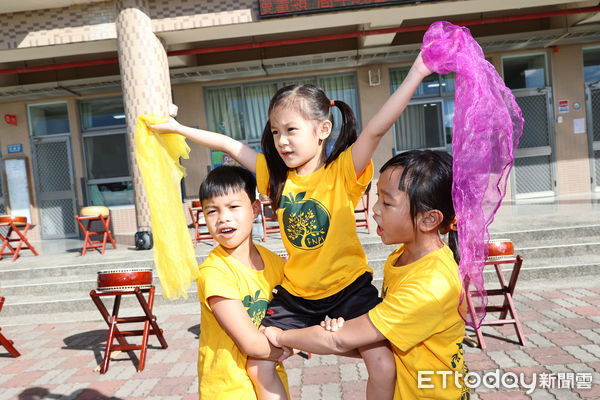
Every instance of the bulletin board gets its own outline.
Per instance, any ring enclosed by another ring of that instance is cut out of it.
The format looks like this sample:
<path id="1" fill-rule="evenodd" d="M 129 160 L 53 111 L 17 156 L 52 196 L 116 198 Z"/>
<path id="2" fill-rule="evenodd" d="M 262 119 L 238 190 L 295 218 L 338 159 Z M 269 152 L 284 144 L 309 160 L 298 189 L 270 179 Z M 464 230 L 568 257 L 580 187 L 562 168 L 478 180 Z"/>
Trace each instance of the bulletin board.
<path id="1" fill-rule="evenodd" d="M 4 169 L 7 179 L 7 191 L 10 205 L 11 215 L 16 216 L 26 216 L 29 223 L 31 223 L 31 215 L 29 189 L 29 183 L 25 158 L 4 159 Z"/>

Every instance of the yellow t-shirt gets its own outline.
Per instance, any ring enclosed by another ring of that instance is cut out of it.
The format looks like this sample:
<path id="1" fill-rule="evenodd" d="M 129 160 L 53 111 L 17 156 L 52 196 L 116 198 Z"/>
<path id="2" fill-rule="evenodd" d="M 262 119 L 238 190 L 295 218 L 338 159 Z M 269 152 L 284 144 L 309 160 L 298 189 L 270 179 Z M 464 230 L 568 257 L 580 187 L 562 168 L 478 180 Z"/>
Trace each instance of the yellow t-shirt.
<path id="1" fill-rule="evenodd" d="M 312 300 L 321 299 L 337 293 L 367 271 L 372 273 L 356 232 L 354 210 L 373 175 L 373 166 L 371 161 L 359 178 L 356 176 L 350 147 L 327 167 L 323 167 L 309 175 L 299 176 L 294 170 L 290 170 L 286 181 L 277 215 L 282 234 L 282 239 L 289 256 L 285 266 L 282 286 L 293 295 Z M 259 192 L 267 194 L 269 174 L 264 156 L 259 154 L 257 161 L 257 182 Z"/>
<path id="2" fill-rule="evenodd" d="M 213 400 L 246 399 L 256 399 L 255 391 L 251 381 L 246 372 L 247 355 L 241 352 L 233 340 L 220 325 L 208 304 L 207 299 L 212 296 L 241 300 L 258 329 L 266 311 L 268 303 L 271 299 L 273 287 L 282 281 L 284 260 L 264 247 L 256 245 L 266 268 L 261 271 L 253 270 L 231 256 L 220 246 L 214 249 L 200 267 L 200 276 L 197 281 L 199 300 L 201 304 L 201 330 L 199 343 L 198 373 L 200 398 Z M 287 390 L 287 376 L 281 363 L 277 370 Z"/>
<path id="3" fill-rule="evenodd" d="M 461 288 L 457 265 L 453 258 L 452 251 L 446 246 L 427 255 L 413 263 L 398 267 L 393 265 L 405 249 L 403 244 L 388 257 L 384 268 L 383 301 L 368 313 L 370 319 L 377 329 L 391 342 L 396 361 L 397 377 L 394 399 L 460 399 L 468 393 L 468 389 L 464 386 L 463 379 L 459 379 L 459 388 L 455 383 L 455 372 L 465 375 L 468 371 L 464 358 L 462 344 L 465 332 L 465 323 L 458 311 Z M 443 386 L 444 371 L 452 372 L 446 378 L 446 387 Z M 422 375 L 421 380 L 422 388 L 418 388 L 419 370 Z M 466 307 L 463 301 L 462 307 Z"/>

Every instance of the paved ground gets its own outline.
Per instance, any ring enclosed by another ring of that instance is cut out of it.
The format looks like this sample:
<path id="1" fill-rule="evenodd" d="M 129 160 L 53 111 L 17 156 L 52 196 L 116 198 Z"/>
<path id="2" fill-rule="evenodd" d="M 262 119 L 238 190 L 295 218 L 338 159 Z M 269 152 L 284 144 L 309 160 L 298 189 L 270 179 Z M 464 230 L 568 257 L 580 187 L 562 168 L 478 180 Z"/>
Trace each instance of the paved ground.
<path id="1" fill-rule="evenodd" d="M 169 346 L 166 350 L 161 349 L 156 338 L 151 338 L 145 371 L 136 373 L 138 352 L 120 354 L 112 363 L 104 376 L 93 370 L 102 360 L 108 328 L 99 316 L 63 316 L 62 321 L 87 321 L 83 322 L 50 322 L 49 319 L 23 322 L 0 315 L 1 333 L 14 342 L 22 357 L 13 358 L 0 345 L 0 399 L 80 399 L 162 399 L 166 400 L 197 399 L 197 356 L 199 325 L 199 305 L 158 306 L 155 311 Z M 600 399 L 600 271 L 593 276 L 541 281 L 518 281 L 515 298 L 528 343 L 524 346 L 518 345 L 513 326 L 483 328 L 487 349 L 483 351 L 464 343 L 465 354 L 473 379 L 472 399 Z M 297 356 L 285 361 L 293 399 L 363 399 L 367 375 L 362 361 L 343 357 L 315 355 L 308 361 Z M 600 220 L 600 205 L 597 201 L 587 205 L 580 204 L 578 199 L 568 199 L 559 204 L 537 205 L 515 209 L 502 209 L 492 227 L 499 232 L 539 227 L 596 222 Z M 66 264 L 79 262 L 73 252 L 80 247 L 80 241 L 63 241 L 61 247 L 55 241 L 33 244 L 43 253 L 39 258 L 26 255 L 13 265 L 3 262 L 3 268 Z M 108 263 L 119 261 L 128 250 L 121 247 L 118 251 L 108 250 L 104 256 L 90 256 L 85 262 L 96 262 L 93 257 Z M 524 378 L 514 386 L 511 378 L 522 373 Z M 503 384 L 497 387 L 494 380 L 497 376 Z M 477 384 L 477 378 L 485 378 L 484 383 Z M 139 254 L 150 259 L 152 254 Z M 204 251 L 199 245 L 196 253 Z"/>
<path id="2" fill-rule="evenodd" d="M 93 370 L 103 357 L 107 328 L 103 321 L 79 323 L 37 323 L 9 326 L 2 329 L 3 334 L 14 341 L 22 356 L 14 359 L 0 346 L 0 399 L 162 399 L 198 399 L 196 366 L 200 315 L 187 307 L 155 310 L 169 346 L 167 350 L 161 349 L 156 338 L 152 338 L 145 371 L 136 373 L 137 351 L 132 359 L 129 354 L 123 353 L 113 360 L 107 373 L 103 376 Z M 518 345 L 513 327 L 484 327 L 487 351 L 465 345 L 465 352 L 475 386 L 478 377 L 485 378 L 488 388 L 481 384 L 473 390 L 473 399 L 600 399 L 600 275 L 569 283 L 550 281 L 532 283 L 524 282 L 517 290 L 515 297 L 528 342 L 526 347 Z M 315 355 L 308 361 L 296 356 L 286 362 L 293 399 L 363 399 L 366 379 L 366 370 L 362 361 L 341 357 Z M 523 374 L 525 384 L 512 385 L 511 375 L 506 373 Z M 507 387 L 495 387 L 494 378 L 495 373 Z M 536 385 L 530 387 L 533 378 Z"/>

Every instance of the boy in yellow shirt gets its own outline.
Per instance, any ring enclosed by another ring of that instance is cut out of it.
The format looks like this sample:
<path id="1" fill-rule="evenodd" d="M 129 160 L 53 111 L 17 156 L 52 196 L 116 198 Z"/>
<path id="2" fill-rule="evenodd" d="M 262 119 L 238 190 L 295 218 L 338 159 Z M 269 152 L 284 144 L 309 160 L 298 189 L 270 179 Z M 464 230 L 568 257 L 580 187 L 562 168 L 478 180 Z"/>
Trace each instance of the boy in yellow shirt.
<path id="1" fill-rule="evenodd" d="M 282 350 L 272 346 L 258 329 L 272 297 L 272 289 L 282 281 L 284 260 L 265 248 L 254 244 L 252 240 L 252 224 L 260 211 L 260 202 L 255 198 L 256 180 L 248 170 L 234 166 L 221 166 L 211 171 L 200 187 L 200 198 L 208 230 L 219 245 L 209 255 L 200 267 L 200 277 L 197 281 L 199 300 L 201 304 L 201 327 L 198 366 L 200 399 L 257 399 L 254 386 L 246 371 L 247 357 L 276 360 L 283 354 Z M 268 390 L 269 398 L 287 399 L 287 377 L 280 363 L 270 376 L 260 376 L 260 382 L 254 382 L 263 390 Z"/>

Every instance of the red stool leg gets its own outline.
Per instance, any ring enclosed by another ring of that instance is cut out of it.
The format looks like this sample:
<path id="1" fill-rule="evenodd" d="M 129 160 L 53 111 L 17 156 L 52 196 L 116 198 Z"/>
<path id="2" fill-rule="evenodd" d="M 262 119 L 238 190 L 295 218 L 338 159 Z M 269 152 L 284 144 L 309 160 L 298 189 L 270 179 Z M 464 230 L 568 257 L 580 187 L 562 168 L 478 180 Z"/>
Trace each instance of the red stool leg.
<path id="1" fill-rule="evenodd" d="M 112 348 L 112 344 L 114 339 L 116 323 L 116 318 L 114 315 L 109 317 L 109 331 L 106 344 L 105 354 L 100 372 L 102 375 L 108 370 Z"/>
<path id="2" fill-rule="evenodd" d="M 197 211 L 194 211 L 195 209 L 191 207 L 189 208 L 188 208 L 194 227 L 195 232 L 194 235 L 194 247 L 198 246 L 197 245 L 198 239 L 198 215 Z"/>
<path id="3" fill-rule="evenodd" d="M 107 237 L 110 241 L 114 249 L 118 248 L 117 247 L 114 240 L 110 230 L 110 214 L 106 219 L 102 219 L 102 222 L 104 226 L 107 236 Z M 105 241 L 106 243 L 106 238 Z"/>
<path id="4" fill-rule="evenodd" d="M 99 215 L 99 220 L 104 228 L 104 232 L 102 234 L 102 240 L 101 245 L 102 243 L 101 250 L 101 254 L 104 254 L 105 252 L 106 245 L 108 236 L 108 229 L 105 223 L 105 220 L 103 216 L 101 215 Z"/>
<path id="5" fill-rule="evenodd" d="M 23 232 L 21 232 L 11 221 L 11 227 L 15 233 L 18 237 L 18 239 L 15 238 L 14 240 L 20 240 L 16 249 L 15 248 L 15 253 L 13 257 L 14 262 L 18 257 L 21 249 L 28 249 L 32 251 L 35 256 L 38 256 L 38 254 L 33 246 L 29 242 L 26 237 L 27 233 L 31 224 L 27 223 Z"/>
<path id="6" fill-rule="evenodd" d="M 2 255 L 6 255 L 10 254 L 12 255 L 13 254 L 12 250 L 10 253 L 6 253 L 4 252 L 5 248 L 9 247 L 9 250 L 11 247 L 8 239 L 10 232 L 10 227 L 7 235 L 6 236 L 0 235 L 2 238 L 3 244 L 1 249 L 0 250 L 0 259 L 2 259 Z"/>
<path id="7" fill-rule="evenodd" d="M 146 314 L 142 336 L 141 350 L 140 354 L 140 358 L 138 368 L 138 372 L 140 372 L 144 369 L 145 365 L 147 351 L 148 341 L 148 335 L 150 326 L 148 312 L 151 307 L 144 307 L 146 303 L 140 290 L 137 287 L 135 293 L 139 301 Z M 153 303 L 154 291 L 154 286 L 150 289 L 149 296 L 149 302 Z"/>
<path id="8" fill-rule="evenodd" d="M 20 356 L 20 354 L 13 345 L 14 342 L 11 340 L 9 340 L 0 333 L 0 345 L 4 346 L 9 352 L 15 358 Z M 2 308 L 5 300 L 5 298 L 4 297 L 0 297 L 0 312 Z"/>
<path id="9" fill-rule="evenodd" d="M 477 319 L 476 318 L 476 311 L 469 291 L 465 289 L 465 300 L 466 298 L 468 308 L 473 320 Z M 484 339 L 481 331 L 481 327 L 477 328 L 474 328 L 476 333 L 477 339 L 479 345 L 482 350 L 485 350 L 486 347 Z"/>
<path id="10" fill-rule="evenodd" d="M 0 345 L 4 346 L 12 356 L 16 358 L 20 356 L 20 354 L 13 345 L 14 342 L 12 340 L 8 340 L 7 338 L 3 336 L 1 332 L 0 333 Z"/>
<path id="11" fill-rule="evenodd" d="M 85 235 L 84 241 L 84 245 L 82 251 L 82 255 L 83 257 L 86 253 L 88 248 L 94 248 L 92 247 L 90 231 L 92 220 L 88 218 L 86 226 L 86 229 L 84 229 Z"/>

